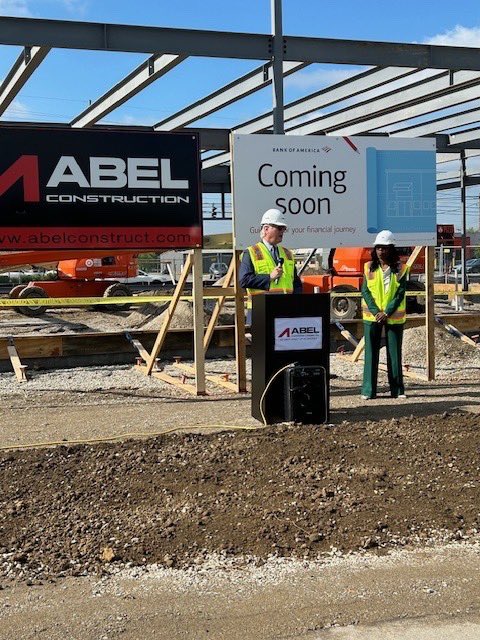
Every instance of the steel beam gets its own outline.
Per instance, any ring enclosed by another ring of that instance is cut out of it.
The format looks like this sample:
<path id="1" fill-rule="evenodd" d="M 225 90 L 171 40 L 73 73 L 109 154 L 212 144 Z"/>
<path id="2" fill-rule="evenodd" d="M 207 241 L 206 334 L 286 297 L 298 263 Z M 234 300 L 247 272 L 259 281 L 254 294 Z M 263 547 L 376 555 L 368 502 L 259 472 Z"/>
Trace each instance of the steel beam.
<path id="1" fill-rule="evenodd" d="M 30 45 L 75 49 L 148 53 L 162 52 L 180 55 L 271 60 L 271 35 L 260 34 L 150 27 L 143 26 L 13 17 L 1 17 L 0 22 L 0 44 L 25 46 Z M 372 65 L 446 69 L 480 70 L 480 57 L 476 48 L 431 45 L 348 40 L 289 36 L 284 36 L 285 42 L 284 60 L 341 64 Z"/>
<path id="2" fill-rule="evenodd" d="M 451 146 L 456 146 L 463 145 L 476 140 L 480 140 L 480 128 L 477 127 L 472 129 L 458 132 L 449 136 Z"/>
<path id="3" fill-rule="evenodd" d="M 50 50 L 48 47 L 27 47 L 25 51 L 19 56 L 0 86 L 0 116 L 5 111 L 15 98 L 33 73 L 43 61 Z"/>
<path id="4" fill-rule="evenodd" d="M 216 91 L 168 117 L 154 125 L 155 130 L 169 131 L 183 127 L 241 99 L 265 87 L 272 82 L 272 68 L 270 63 L 257 68 Z M 306 63 L 288 62 L 283 65 L 284 77 L 307 66 Z"/>
<path id="5" fill-rule="evenodd" d="M 461 187 L 461 181 L 459 180 L 457 181 L 452 181 L 447 183 L 441 184 L 437 184 L 437 191 L 440 191 L 453 189 L 457 189 Z M 471 176 L 465 179 L 465 185 L 467 186 L 480 185 L 480 177 Z"/>
<path id="6" fill-rule="evenodd" d="M 418 69 L 390 68 L 381 68 L 377 67 L 360 73 L 308 96 L 289 103 L 285 108 L 284 113 L 285 122 L 303 116 L 309 113 L 353 97 L 366 91 L 377 88 L 415 73 Z M 270 112 L 234 127 L 235 133 L 254 133 L 271 128 L 273 123 L 272 113 Z"/>
<path id="7" fill-rule="evenodd" d="M 400 136 L 404 137 L 413 136 L 413 137 L 429 135 L 466 125 L 477 123 L 480 119 L 480 108 L 474 108 L 462 112 L 433 119 L 427 122 L 400 128 L 390 132 L 390 136 Z"/>
<path id="8" fill-rule="evenodd" d="M 406 69 L 396 68 L 390 69 L 376 68 L 358 74 L 315 93 L 306 98 L 302 98 L 290 103 L 284 108 L 284 117 L 286 121 L 300 117 L 318 109 L 321 109 L 369 90 L 377 88 L 415 73 L 417 69 Z M 273 122 L 272 112 L 270 112 L 234 127 L 235 133 L 255 133 L 262 132 L 272 126 Z M 229 154 L 221 154 L 204 161 L 205 167 L 218 165 L 229 161 Z"/>
<path id="9" fill-rule="evenodd" d="M 476 88 L 480 81 L 480 73 L 468 71 L 460 71 L 454 75 L 455 84 L 451 84 L 451 76 L 449 72 L 443 72 L 436 75 L 432 78 L 423 79 L 399 90 L 394 90 L 378 98 L 364 101 L 331 114 L 321 116 L 302 125 L 290 128 L 289 133 L 297 135 L 308 135 L 320 132 L 334 132 L 338 135 L 353 135 L 377 129 L 382 126 L 386 126 L 396 122 L 475 99 L 480 91 Z"/>
<path id="10" fill-rule="evenodd" d="M 145 53 L 155 54 L 160 52 L 178 55 L 266 60 L 270 59 L 271 36 L 267 34 L 242 33 L 141 26 L 103 23 L 9 17 L 0 17 L 0 44 L 22 46 L 26 44 L 58 48 Z"/>
<path id="11" fill-rule="evenodd" d="M 153 56 L 140 65 L 126 77 L 118 83 L 75 118 L 71 121 L 70 125 L 74 128 L 78 128 L 89 127 L 106 115 L 124 103 L 160 77 L 167 73 L 184 60 L 186 56 L 167 54 Z"/>
<path id="12" fill-rule="evenodd" d="M 412 67 L 438 69 L 449 69 L 480 70 L 480 57 L 477 49 L 469 47 L 457 47 L 422 44 L 392 43 L 388 42 L 348 40 L 286 36 L 286 50 L 285 59 L 339 64 L 373 65 Z"/>

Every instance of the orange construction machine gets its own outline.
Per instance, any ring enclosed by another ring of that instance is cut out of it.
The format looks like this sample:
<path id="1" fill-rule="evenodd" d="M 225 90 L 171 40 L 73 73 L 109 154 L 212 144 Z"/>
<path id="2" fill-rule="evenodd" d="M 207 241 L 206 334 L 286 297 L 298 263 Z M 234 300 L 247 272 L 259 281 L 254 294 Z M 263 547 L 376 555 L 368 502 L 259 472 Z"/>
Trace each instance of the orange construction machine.
<path id="1" fill-rule="evenodd" d="M 313 293 L 317 286 L 321 292 L 342 293 L 358 293 L 361 289 L 364 272 L 364 266 L 371 258 L 371 248 L 345 248 L 333 248 L 329 254 L 327 270 L 323 274 L 302 275 L 303 289 L 305 293 Z M 331 319 L 339 321 L 355 318 L 358 314 L 360 309 L 359 297 L 336 296 L 331 298 Z M 424 274 L 424 249 L 411 268 L 407 289 L 411 291 L 424 291 L 424 286 L 418 279 L 420 274 Z M 409 313 L 423 312 L 423 305 L 414 297 L 407 297 Z M 406 262 L 413 248 L 398 248 L 402 262 Z"/>
<path id="2" fill-rule="evenodd" d="M 15 286 L 9 293 L 10 299 L 81 297 L 106 297 L 129 296 L 133 294 L 126 284 L 114 281 L 115 278 L 135 277 L 138 272 L 138 256 L 129 252 L 116 251 L 117 255 L 101 256 L 99 252 L 71 251 L 65 250 L 53 253 L 48 251 L 29 251 L 0 254 L 0 268 L 30 264 L 46 264 L 58 261 L 57 272 L 57 279 L 33 281 Z M 37 316 L 42 314 L 46 311 L 46 306 L 34 306 L 14 307 L 18 312 L 30 316 Z"/>

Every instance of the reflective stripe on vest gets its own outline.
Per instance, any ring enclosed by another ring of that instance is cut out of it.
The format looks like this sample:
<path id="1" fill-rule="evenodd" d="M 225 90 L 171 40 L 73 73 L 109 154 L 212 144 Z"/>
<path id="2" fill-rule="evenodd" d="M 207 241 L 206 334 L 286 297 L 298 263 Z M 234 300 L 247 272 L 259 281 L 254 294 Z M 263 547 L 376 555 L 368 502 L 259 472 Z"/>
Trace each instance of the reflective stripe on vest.
<path id="1" fill-rule="evenodd" d="M 384 311 L 388 305 L 394 298 L 399 286 L 401 279 L 407 275 L 409 268 L 403 264 L 397 274 L 391 274 L 389 288 L 385 291 L 383 279 L 383 272 L 380 266 L 374 272 L 370 271 L 371 262 L 367 262 L 364 267 L 364 274 L 367 286 L 381 312 Z M 387 318 L 387 324 L 403 324 L 406 320 L 406 297 L 405 295 L 396 311 Z M 362 299 L 362 308 L 363 320 L 369 322 L 375 322 L 375 317 L 370 311 L 365 301 Z"/>
<path id="2" fill-rule="evenodd" d="M 247 307 L 251 309 L 251 297 L 255 295 L 266 294 L 293 293 L 294 269 L 294 259 L 291 251 L 283 247 L 278 245 L 277 249 L 279 253 L 279 257 L 283 259 L 283 275 L 279 278 L 278 283 L 274 281 L 270 281 L 270 288 L 268 291 L 256 289 L 247 289 L 248 296 Z M 277 266 L 269 250 L 263 242 L 260 242 L 255 245 L 248 247 L 249 254 L 256 274 L 261 275 L 269 275 L 276 266 Z"/>

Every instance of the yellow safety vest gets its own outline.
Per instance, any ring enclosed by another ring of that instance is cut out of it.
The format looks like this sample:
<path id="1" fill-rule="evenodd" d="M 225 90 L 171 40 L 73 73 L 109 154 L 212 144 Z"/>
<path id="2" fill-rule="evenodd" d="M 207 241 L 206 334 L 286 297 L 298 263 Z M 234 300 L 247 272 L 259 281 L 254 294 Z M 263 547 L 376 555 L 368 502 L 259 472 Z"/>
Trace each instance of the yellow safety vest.
<path id="1" fill-rule="evenodd" d="M 399 286 L 400 280 L 408 273 L 409 269 L 406 265 L 402 265 L 400 271 L 395 274 L 391 274 L 389 288 L 385 291 L 383 279 L 383 272 L 380 266 L 373 272 L 370 271 L 371 262 L 367 262 L 364 267 L 364 274 L 368 288 L 381 312 L 385 310 L 388 305 L 394 298 Z M 402 301 L 396 311 L 386 319 L 388 324 L 403 324 L 406 320 L 406 295 Z M 375 322 L 375 317 L 370 311 L 365 301 L 366 300 L 362 300 L 362 304 L 363 320 L 369 322 Z"/>
<path id="2" fill-rule="evenodd" d="M 247 289 L 248 296 L 247 307 L 251 309 L 251 296 L 261 294 L 293 293 L 294 271 L 295 265 L 293 255 L 289 250 L 281 246 L 277 246 L 279 257 L 283 259 L 283 274 L 278 280 L 278 282 L 270 281 L 270 288 L 268 291 L 257 289 Z M 248 247 L 249 254 L 256 274 L 263 275 L 269 275 L 276 265 L 270 251 L 262 241 L 255 245 Z"/>

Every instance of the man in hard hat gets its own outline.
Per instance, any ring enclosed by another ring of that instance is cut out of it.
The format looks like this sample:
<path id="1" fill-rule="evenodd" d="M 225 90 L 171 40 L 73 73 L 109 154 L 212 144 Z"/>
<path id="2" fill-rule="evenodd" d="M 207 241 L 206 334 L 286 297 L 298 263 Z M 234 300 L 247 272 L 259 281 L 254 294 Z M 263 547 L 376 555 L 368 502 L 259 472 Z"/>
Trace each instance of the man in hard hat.
<path id="1" fill-rule="evenodd" d="M 269 209 L 262 215 L 260 233 L 261 241 L 244 251 L 239 272 L 239 285 L 246 289 L 249 296 L 247 306 L 251 310 L 251 297 L 258 294 L 273 293 L 302 293 L 302 283 L 297 274 L 292 252 L 280 245 L 287 227 L 282 213 L 277 209 Z"/>
<path id="2" fill-rule="evenodd" d="M 388 376 L 391 396 L 395 398 L 406 398 L 403 379 L 402 364 L 402 346 L 403 330 L 406 319 L 406 287 L 408 276 L 408 267 L 400 262 L 398 253 L 395 247 L 395 240 L 391 231 L 383 230 L 377 235 L 371 254 L 371 260 L 365 264 L 362 288 L 362 306 L 365 344 L 364 371 L 362 390 L 362 398 L 366 400 L 376 398 L 380 346 L 383 328 L 385 328 Z"/>

